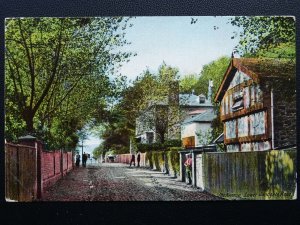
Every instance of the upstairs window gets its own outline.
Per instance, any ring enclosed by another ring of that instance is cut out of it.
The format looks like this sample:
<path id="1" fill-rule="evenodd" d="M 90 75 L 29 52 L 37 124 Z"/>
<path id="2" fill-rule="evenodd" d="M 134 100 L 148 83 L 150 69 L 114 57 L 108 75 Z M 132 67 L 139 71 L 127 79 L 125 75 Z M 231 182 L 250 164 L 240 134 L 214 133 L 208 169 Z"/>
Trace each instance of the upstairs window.
<path id="1" fill-rule="evenodd" d="M 244 102 L 243 97 L 244 95 L 243 90 L 241 90 L 233 94 L 233 104 L 231 108 L 233 112 L 237 111 L 244 108 Z"/>
<path id="2" fill-rule="evenodd" d="M 206 98 L 205 97 L 204 95 L 200 95 L 199 98 L 199 103 L 201 104 L 205 103 Z"/>

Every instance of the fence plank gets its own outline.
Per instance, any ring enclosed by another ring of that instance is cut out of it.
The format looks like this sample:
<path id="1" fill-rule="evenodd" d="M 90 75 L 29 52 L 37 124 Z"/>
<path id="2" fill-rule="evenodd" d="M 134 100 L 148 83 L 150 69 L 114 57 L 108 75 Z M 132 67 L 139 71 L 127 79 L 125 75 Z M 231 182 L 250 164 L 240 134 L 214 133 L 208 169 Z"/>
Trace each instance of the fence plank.
<path id="1" fill-rule="evenodd" d="M 225 194 L 227 198 L 232 199 L 292 199 L 296 185 L 296 150 L 273 150 L 271 151 L 243 152 L 225 153 L 205 153 L 203 156 L 204 185 L 206 190 L 214 194 L 219 195 Z"/>

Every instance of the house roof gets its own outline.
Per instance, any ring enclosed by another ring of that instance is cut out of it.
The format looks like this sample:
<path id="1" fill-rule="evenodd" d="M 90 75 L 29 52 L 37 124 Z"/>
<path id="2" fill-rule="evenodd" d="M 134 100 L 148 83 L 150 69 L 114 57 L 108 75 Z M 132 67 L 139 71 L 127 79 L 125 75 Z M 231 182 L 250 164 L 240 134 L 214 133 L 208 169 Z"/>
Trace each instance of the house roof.
<path id="1" fill-rule="evenodd" d="M 190 94 L 179 94 L 179 102 L 180 106 L 213 106 L 211 102 L 205 101 L 205 103 L 199 103 L 199 97 L 198 95 Z M 165 99 L 158 101 L 154 101 L 149 104 L 149 108 L 150 107 L 157 105 L 162 106 L 167 106 L 168 104 L 168 98 L 166 97 Z"/>
<path id="2" fill-rule="evenodd" d="M 216 139 L 212 141 L 212 143 L 221 144 L 219 143 L 224 143 L 224 133 L 223 133 L 219 135 Z"/>
<path id="3" fill-rule="evenodd" d="M 205 112 L 193 117 L 191 117 L 183 121 L 183 124 L 198 122 L 210 122 L 214 119 L 216 118 L 216 114 L 215 114 L 214 110 L 210 109 L 212 110 L 206 110 Z"/>
<path id="4" fill-rule="evenodd" d="M 243 72 L 256 82 L 259 83 L 264 80 L 269 79 L 269 80 L 278 79 L 295 79 L 296 71 L 296 66 L 295 61 L 290 59 L 268 58 L 233 58 L 230 63 L 225 73 L 221 84 L 213 101 L 221 101 L 233 78 L 237 70 Z"/>
<path id="5" fill-rule="evenodd" d="M 191 111 L 187 114 L 192 115 L 203 113 L 207 110 L 204 109 L 198 109 Z"/>

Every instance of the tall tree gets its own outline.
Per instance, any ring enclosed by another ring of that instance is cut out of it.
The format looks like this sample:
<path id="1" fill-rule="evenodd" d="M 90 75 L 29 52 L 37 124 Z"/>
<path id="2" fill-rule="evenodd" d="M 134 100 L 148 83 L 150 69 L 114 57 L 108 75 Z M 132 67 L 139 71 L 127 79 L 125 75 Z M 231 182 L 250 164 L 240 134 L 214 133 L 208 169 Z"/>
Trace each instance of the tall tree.
<path id="1" fill-rule="evenodd" d="M 225 72 L 230 62 L 230 58 L 225 56 L 223 56 L 203 66 L 203 67 L 200 73 L 200 77 L 195 85 L 195 93 L 199 95 L 199 94 L 203 94 L 207 95 L 208 90 L 208 86 L 209 80 L 213 81 L 212 93 L 215 94 L 222 81 Z"/>
<path id="2" fill-rule="evenodd" d="M 130 53 L 116 51 L 116 48 L 127 44 L 124 31 L 128 23 L 128 18 L 116 17 L 107 17 L 103 18 L 36 18 L 10 19 L 6 20 L 5 44 L 6 98 L 6 133 L 11 133 L 13 121 L 24 121 L 26 125 L 20 125 L 20 129 L 25 127 L 28 133 L 35 132 L 37 127 L 41 130 L 51 130 L 55 124 L 54 121 L 69 121 L 73 118 L 78 121 L 74 129 L 77 129 L 84 125 L 84 121 L 90 119 L 92 113 L 100 100 L 111 93 L 111 81 L 109 77 L 120 63 L 128 59 Z M 11 110 L 21 117 L 12 119 Z"/>
<path id="3" fill-rule="evenodd" d="M 239 44 L 237 48 L 242 55 L 249 56 L 261 56 L 293 58 L 295 57 L 296 32 L 295 21 L 295 17 L 279 16 L 245 16 L 239 17 L 240 16 L 229 19 L 232 25 L 241 28 L 240 33 L 236 32 L 232 38 L 239 38 Z"/>
<path id="4" fill-rule="evenodd" d="M 190 75 L 186 75 L 180 79 L 180 93 L 184 93 L 189 94 L 195 92 L 196 88 L 196 85 L 199 78 L 199 75 L 195 74 L 188 74 Z M 198 90 L 197 93 L 199 92 Z"/>

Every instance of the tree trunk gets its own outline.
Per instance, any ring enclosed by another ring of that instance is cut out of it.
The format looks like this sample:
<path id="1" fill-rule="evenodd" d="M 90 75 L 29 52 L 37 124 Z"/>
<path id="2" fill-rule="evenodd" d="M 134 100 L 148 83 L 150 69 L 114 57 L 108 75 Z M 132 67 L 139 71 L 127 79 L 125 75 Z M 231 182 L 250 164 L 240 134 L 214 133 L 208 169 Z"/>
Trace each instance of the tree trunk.
<path id="1" fill-rule="evenodd" d="M 27 109 L 24 110 L 23 115 L 22 115 L 24 120 L 26 123 L 26 130 L 29 134 L 34 132 L 33 122 L 34 114 L 32 111 L 33 110 L 31 110 L 27 108 Z"/>

